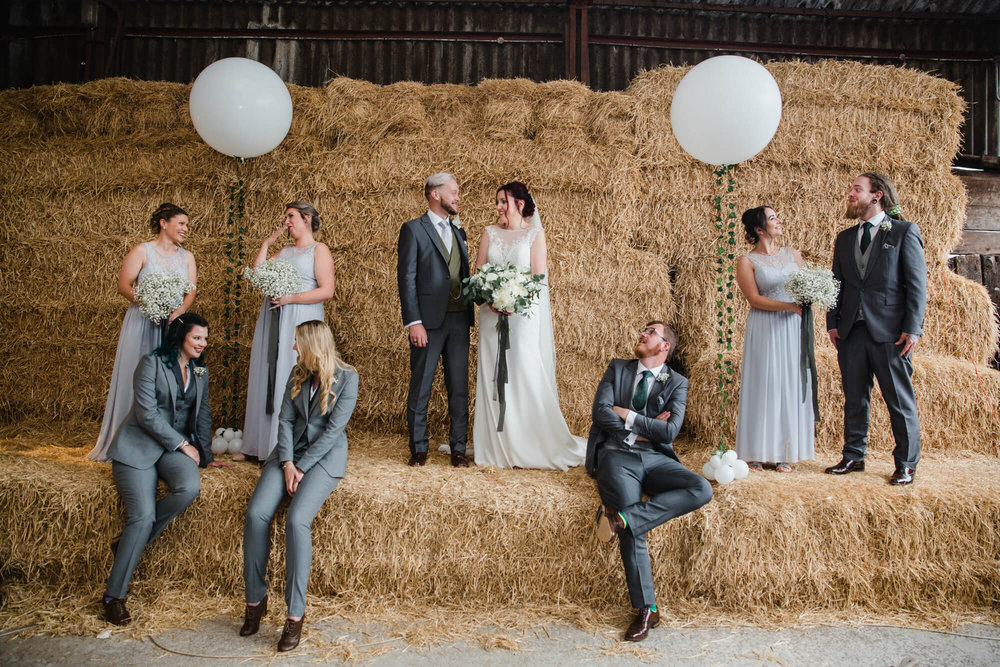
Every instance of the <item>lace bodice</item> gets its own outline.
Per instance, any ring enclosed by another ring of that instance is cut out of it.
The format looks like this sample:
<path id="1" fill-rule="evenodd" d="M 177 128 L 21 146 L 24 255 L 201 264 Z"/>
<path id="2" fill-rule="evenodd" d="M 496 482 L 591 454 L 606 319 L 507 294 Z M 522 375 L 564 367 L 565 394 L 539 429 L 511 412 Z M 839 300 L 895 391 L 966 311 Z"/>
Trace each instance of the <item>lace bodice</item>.
<path id="1" fill-rule="evenodd" d="M 175 253 L 169 255 L 161 253 L 152 243 L 145 242 L 146 254 L 146 259 L 136 279 L 140 279 L 147 273 L 165 272 L 180 275 L 188 279 L 187 251 L 180 247 Z"/>
<path id="2" fill-rule="evenodd" d="M 792 300 L 785 291 L 784 286 L 791 274 L 798 270 L 793 254 L 789 248 L 781 248 L 778 252 L 771 256 L 764 255 L 753 252 L 747 254 L 746 256 L 754 266 L 754 278 L 760 295 L 775 300 L 788 302 Z"/>
<path id="3" fill-rule="evenodd" d="M 314 252 L 318 242 L 302 248 L 297 248 L 293 245 L 284 246 L 274 257 L 288 262 L 295 267 L 300 276 L 301 284 L 299 292 L 314 290 L 318 285 L 315 274 L 314 265 Z"/>
<path id="4" fill-rule="evenodd" d="M 519 230 L 508 230 L 491 224 L 486 229 L 489 241 L 487 261 L 492 264 L 507 264 L 511 263 L 523 270 L 530 270 L 531 264 L 531 247 L 539 231 L 537 227 Z"/>

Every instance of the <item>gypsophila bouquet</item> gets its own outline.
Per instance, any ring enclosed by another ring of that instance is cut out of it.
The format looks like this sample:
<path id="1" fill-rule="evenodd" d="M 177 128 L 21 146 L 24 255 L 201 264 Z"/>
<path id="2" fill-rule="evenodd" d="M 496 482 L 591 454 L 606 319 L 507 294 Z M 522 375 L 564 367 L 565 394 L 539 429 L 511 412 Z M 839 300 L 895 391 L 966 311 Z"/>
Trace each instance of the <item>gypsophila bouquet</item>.
<path id="1" fill-rule="evenodd" d="M 532 274 L 528 271 L 519 269 L 513 264 L 502 265 L 484 264 L 475 275 L 463 280 L 463 295 L 466 301 L 480 304 L 489 303 L 498 311 L 530 317 L 535 301 L 544 284 L 544 274 Z"/>
<path id="2" fill-rule="evenodd" d="M 798 304 L 804 306 L 815 304 L 828 311 L 836 302 L 840 286 L 840 282 L 833 278 L 832 270 L 818 267 L 808 267 L 799 270 L 792 274 L 784 286 L 786 293 Z"/>
<path id="3" fill-rule="evenodd" d="M 143 316 L 158 324 L 167 319 L 172 311 L 180 305 L 185 295 L 189 293 L 195 289 L 195 285 L 185 277 L 178 274 L 167 272 L 152 272 L 142 276 L 136 285 L 135 292 L 136 304 Z"/>
<path id="4" fill-rule="evenodd" d="M 286 261 L 278 259 L 270 259 L 261 263 L 256 269 L 247 266 L 244 272 L 244 277 L 268 298 L 273 300 L 297 293 L 301 288 L 301 280 L 298 272 L 293 265 Z"/>

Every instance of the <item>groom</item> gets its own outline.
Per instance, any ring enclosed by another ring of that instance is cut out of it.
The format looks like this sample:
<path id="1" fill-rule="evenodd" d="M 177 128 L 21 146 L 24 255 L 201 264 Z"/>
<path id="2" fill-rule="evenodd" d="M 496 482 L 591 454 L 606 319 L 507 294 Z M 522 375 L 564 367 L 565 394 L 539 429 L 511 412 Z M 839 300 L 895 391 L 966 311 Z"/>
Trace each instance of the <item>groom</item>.
<path id="1" fill-rule="evenodd" d="M 869 172 L 857 176 L 848 193 L 846 216 L 862 222 L 841 232 L 835 242 L 832 271 L 841 286 L 836 305 L 827 313 L 827 329 L 831 341 L 837 349 L 844 394 L 844 445 L 841 462 L 826 469 L 827 473 L 840 475 L 863 470 L 868 438 L 870 393 L 875 375 L 889 412 L 895 447 L 893 451 L 895 470 L 889 480 L 890 484 L 903 485 L 913 481 L 920 452 L 920 437 L 912 375 L 911 354 L 921 336 L 926 303 L 926 267 L 920 230 L 915 223 L 889 217 L 886 212 L 896 209 L 898 201 L 894 186 L 884 174 Z"/>
<path id="2" fill-rule="evenodd" d="M 468 431 L 468 377 L 470 328 L 475 320 L 472 305 L 463 303 L 462 280 L 470 275 L 466 233 L 458 224 L 459 187 L 454 175 L 440 172 L 427 178 L 424 190 L 429 209 L 424 215 L 403 224 L 399 232 L 397 277 L 403 324 L 407 328 L 410 345 L 410 380 L 407 404 L 407 420 L 409 436 L 410 466 L 424 466 L 428 456 L 427 409 L 433 380 L 439 358 L 443 359 L 444 379 L 447 390 L 450 427 L 451 466 L 467 468 L 466 447 Z"/>
<path id="3" fill-rule="evenodd" d="M 585 464 L 587 472 L 595 477 L 603 504 L 598 511 L 597 537 L 606 543 L 617 536 L 632 606 L 640 611 L 623 636 L 628 641 L 642 641 L 659 620 L 645 535 L 650 529 L 705 505 L 712 497 L 711 485 L 703 478 L 681 465 L 671 446 L 683 422 L 688 388 L 688 380 L 670 369 L 666 363 L 677 343 L 677 335 L 671 327 L 660 321 L 651 321 L 641 330 L 634 350 L 635 360 L 613 359 L 600 382 L 594 400 Z M 641 501 L 644 493 L 649 500 Z"/>

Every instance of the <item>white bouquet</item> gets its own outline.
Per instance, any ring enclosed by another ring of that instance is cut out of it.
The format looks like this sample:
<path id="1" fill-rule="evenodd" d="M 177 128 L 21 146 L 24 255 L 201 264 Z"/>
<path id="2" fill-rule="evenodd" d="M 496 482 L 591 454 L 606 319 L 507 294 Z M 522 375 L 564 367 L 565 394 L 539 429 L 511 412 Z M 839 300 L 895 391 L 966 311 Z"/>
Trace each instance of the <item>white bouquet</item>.
<path id="1" fill-rule="evenodd" d="M 808 267 L 799 270 L 792 274 L 784 286 L 786 293 L 798 304 L 804 306 L 812 304 L 819 305 L 823 310 L 828 310 L 835 305 L 841 283 L 834 278 L 831 270 L 817 267 Z"/>
<path id="2" fill-rule="evenodd" d="M 269 259 L 259 265 L 256 269 L 247 266 L 244 272 L 244 277 L 268 298 L 273 300 L 299 292 L 301 288 L 301 280 L 298 272 L 293 265 L 286 261 L 278 259 Z"/>
<path id="3" fill-rule="evenodd" d="M 143 316 L 158 324 L 167 319 L 172 311 L 180 305 L 185 295 L 195 289 L 195 285 L 185 277 L 178 274 L 167 272 L 152 272 L 142 276 L 136 285 L 135 294 L 137 305 Z"/>
<path id="4" fill-rule="evenodd" d="M 513 264 L 502 265 L 484 264 L 476 273 L 463 281 L 463 294 L 466 301 L 478 304 L 490 303 L 498 311 L 531 317 L 532 307 L 543 286 L 544 274 L 532 274 L 528 271 L 519 269 Z"/>

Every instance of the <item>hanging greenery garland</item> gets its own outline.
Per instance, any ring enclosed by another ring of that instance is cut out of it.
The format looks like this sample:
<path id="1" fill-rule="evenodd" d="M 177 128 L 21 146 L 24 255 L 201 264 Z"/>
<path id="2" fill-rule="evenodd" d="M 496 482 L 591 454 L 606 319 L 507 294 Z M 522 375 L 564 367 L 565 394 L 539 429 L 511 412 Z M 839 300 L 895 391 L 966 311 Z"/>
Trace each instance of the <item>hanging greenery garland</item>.
<path id="1" fill-rule="evenodd" d="M 727 442 L 732 440 L 726 407 L 729 403 L 734 373 L 731 360 L 725 354 L 733 350 L 733 305 L 735 274 L 734 254 L 736 242 L 735 230 L 736 222 L 735 203 L 731 201 L 735 183 L 733 176 L 734 165 L 723 165 L 714 171 L 718 194 L 713 200 L 717 233 L 716 274 L 717 297 L 716 301 L 718 353 L 715 366 L 718 374 L 717 387 L 719 394 L 719 416 L 720 424 L 719 441 L 714 451 L 721 454 L 727 450 Z"/>
<path id="2" fill-rule="evenodd" d="M 236 158 L 236 181 L 230 184 L 227 223 L 227 241 L 225 247 L 225 252 L 228 264 L 226 268 L 226 282 L 224 287 L 223 316 L 225 323 L 223 348 L 221 362 L 224 369 L 220 383 L 225 401 L 221 423 L 236 423 L 238 419 L 238 399 L 240 382 L 238 358 L 238 343 L 241 324 L 239 318 L 242 295 L 241 267 L 245 261 L 244 242 L 244 214 L 245 210 L 244 183 L 241 172 L 241 166 L 247 161 L 243 158 Z"/>

